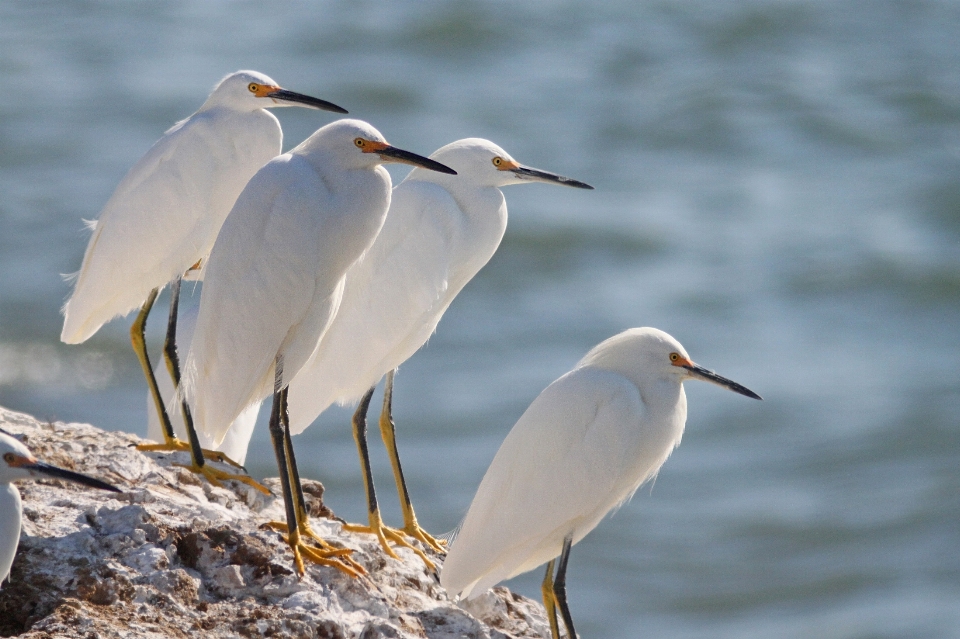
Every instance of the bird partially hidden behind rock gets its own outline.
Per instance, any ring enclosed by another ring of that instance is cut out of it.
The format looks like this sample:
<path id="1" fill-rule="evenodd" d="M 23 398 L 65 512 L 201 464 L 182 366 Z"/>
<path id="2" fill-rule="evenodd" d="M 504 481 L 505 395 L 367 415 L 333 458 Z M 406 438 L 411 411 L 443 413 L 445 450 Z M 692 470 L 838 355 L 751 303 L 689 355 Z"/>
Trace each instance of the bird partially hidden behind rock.
<path id="1" fill-rule="evenodd" d="M 35 478 L 44 476 L 71 481 L 92 487 L 115 492 L 122 492 L 117 488 L 100 480 L 37 460 L 24 445 L 17 440 L 9 433 L 0 429 L 0 585 L 8 577 L 19 542 L 22 517 L 22 505 L 19 492 L 12 482 L 17 480 Z"/>

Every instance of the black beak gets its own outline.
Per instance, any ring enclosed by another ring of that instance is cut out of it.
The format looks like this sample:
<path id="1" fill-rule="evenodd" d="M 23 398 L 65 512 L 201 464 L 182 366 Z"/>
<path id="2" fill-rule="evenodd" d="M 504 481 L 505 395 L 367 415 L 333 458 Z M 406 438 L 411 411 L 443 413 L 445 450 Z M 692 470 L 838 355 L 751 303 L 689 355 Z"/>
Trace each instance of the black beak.
<path id="1" fill-rule="evenodd" d="M 758 400 L 763 400 L 760 396 L 744 386 L 732 381 L 694 363 L 692 366 L 682 366 L 691 372 L 697 378 L 719 385 L 739 394 Z"/>
<path id="2" fill-rule="evenodd" d="M 451 175 L 457 175 L 457 172 L 445 165 L 428 158 L 392 146 L 388 146 L 384 148 L 376 151 L 385 161 L 408 164 L 421 167 L 430 170 Z"/>
<path id="3" fill-rule="evenodd" d="M 582 189 L 593 190 L 594 188 L 586 183 L 549 172 L 521 165 L 517 168 L 509 169 L 521 179 L 551 183 Z"/>
<path id="4" fill-rule="evenodd" d="M 282 89 L 281 89 L 265 95 L 266 97 L 304 105 L 321 110 L 344 114 L 349 113 L 346 110 L 330 102 L 302 94 Z"/>
<path id="5" fill-rule="evenodd" d="M 91 487 L 114 492 L 122 492 L 121 490 L 103 481 L 39 461 L 33 463 L 19 466 L 33 473 L 37 473 L 51 477 L 71 481 Z"/>

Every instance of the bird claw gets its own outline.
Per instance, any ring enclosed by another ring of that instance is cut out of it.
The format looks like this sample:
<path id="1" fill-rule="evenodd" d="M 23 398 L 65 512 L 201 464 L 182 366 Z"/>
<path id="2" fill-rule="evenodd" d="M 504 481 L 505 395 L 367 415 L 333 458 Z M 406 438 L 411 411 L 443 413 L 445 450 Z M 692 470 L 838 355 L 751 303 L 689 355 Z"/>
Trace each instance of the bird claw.
<path id="1" fill-rule="evenodd" d="M 415 520 L 410 524 L 404 526 L 402 532 L 411 537 L 418 540 L 425 545 L 431 548 L 438 553 L 446 553 L 445 545 L 448 543 L 444 540 L 435 538 L 419 526 Z"/>
<path id="2" fill-rule="evenodd" d="M 303 557 L 317 564 L 336 568 L 352 577 L 357 577 L 367 574 L 366 569 L 349 556 L 354 551 L 349 548 L 337 548 L 317 535 L 308 525 L 301 525 L 301 529 L 293 535 L 287 534 L 288 528 L 287 523 L 271 521 L 265 525 L 280 532 L 283 539 L 288 543 L 294 555 L 294 561 L 298 574 L 302 577 L 305 573 Z M 302 540 L 301 535 L 312 538 L 320 547 L 307 546 Z"/>
<path id="3" fill-rule="evenodd" d="M 266 495 L 272 494 L 267 488 L 249 476 L 230 473 L 217 469 L 207 464 L 200 466 L 192 464 L 175 464 L 173 465 L 187 469 L 195 473 L 203 475 L 213 485 L 219 487 L 223 487 L 222 482 L 226 480 L 238 481 L 246 484 Z"/>
<path id="4" fill-rule="evenodd" d="M 170 452 L 191 452 L 190 444 L 177 438 L 175 438 L 164 443 L 154 444 L 137 444 L 136 449 L 143 452 L 172 451 Z M 226 463 L 239 469 L 246 470 L 244 466 L 234 461 L 228 456 L 220 451 L 201 449 L 205 460 L 214 461 L 221 463 Z"/>
<path id="5" fill-rule="evenodd" d="M 400 558 L 389 545 L 391 542 L 398 546 L 410 549 L 421 559 L 429 570 L 436 571 L 436 566 L 421 549 L 413 545 L 406 539 L 407 533 L 403 530 L 394 529 L 383 524 L 378 512 L 371 513 L 369 525 L 343 523 L 343 530 L 356 533 L 374 534 L 387 555 L 400 561 Z"/>

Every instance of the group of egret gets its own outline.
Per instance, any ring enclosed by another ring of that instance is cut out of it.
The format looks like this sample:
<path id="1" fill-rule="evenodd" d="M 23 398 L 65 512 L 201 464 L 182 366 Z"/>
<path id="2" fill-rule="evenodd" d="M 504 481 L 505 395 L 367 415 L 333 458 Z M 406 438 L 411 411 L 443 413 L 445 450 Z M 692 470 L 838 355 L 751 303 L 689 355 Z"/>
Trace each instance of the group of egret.
<path id="1" fill-rule="evenodd" d="M 146 450 L 189 450 L 192 469 L 215 483 L 231 478 L 264 489 L 248 476 L 210 467 L 204 458 L 243 462 L 259 404 L 271 395 L 270 433 L 279 469 L 286 519 L 284 527 L 300 575 L 304 558 L 356 575 L 365 572 L 344 549 L 330 546 L 310 529 L 291 440 L 332 403 L 359 403 L 352 420 L 366 490 L 369 523 L 347 529 L 375 534 L 388 555 L 396 556 L 390 544 L 409 547 L 433 565 L 411 539 L 442 552 L 443 544 L 420 528 L 403 478 L 391 412 L 393 372 L 425 343 L 454 298 L 494 254 L 505 232 L 508 211 L 500 186 L 534 181 L 591 190 L 585 183 L 520 164 L 493 142 L 469 137 L 444 146 L 428 158 L 394 147 L 369 123 L 345 118 L 322 127 L 291 151 L 280 155 L 282 136 L 278 120 L 264 108 L 296 105 L 346 114 L 335 104 L 282 89 L 264 74 L 244 70 L 224 77 L 197 112 L 170 129 L 125 176 L 95 223 L 73 293 L 64 308 L 63 342 L 82 343 L 110 319 L 141 308 L 130 334 L 146 378 L 163 444 L 141 446 Z M 549 561 L 543 591 L 554 637 L 559 637 L 557 611 L 575 638 L 563 587 L 568 551 L 609 511 L 655 474 L 680 439 L 687 411 L 681 381 L 702 378 L 759 399 L 753 392 L 692 363 L 678 342 L 656 329 L 633 329 L 603 342 L 536 399 L 508 436 L 486 474 L 439 577 L 451 595 L 473 596 L 504 579 Z M 391 459 L 404 519 L 401 530 L 383 525 L 367 454 L 366 416 L 373 389 L 387 376 L 379 426 Z M 164 359 L 170 377 L 161 384 L 151 367 L 144 340 L 145 321 L 161 287 L 172 285 Z M 190 318 L 182 376 L 176 344 L 178 293 L 183 278 L 204 280 L 198 314 Z M 416 167 L 395 189 L 383 163 L 400 162 Z"/>

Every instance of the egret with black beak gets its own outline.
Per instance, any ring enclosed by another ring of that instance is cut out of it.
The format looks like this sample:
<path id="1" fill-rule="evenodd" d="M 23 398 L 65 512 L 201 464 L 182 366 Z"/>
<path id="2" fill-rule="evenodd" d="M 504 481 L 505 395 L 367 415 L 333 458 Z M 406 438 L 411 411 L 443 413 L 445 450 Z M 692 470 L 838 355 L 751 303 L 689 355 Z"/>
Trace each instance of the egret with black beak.
<path id="1" fill-rule="evenodd" d="M 589 351 L 572 370 L 549 385 L 527 409 L 505 439 L 485 475 L 443 565 L 439 581 L 451 596 L 474 597 L 500 582 L 548 563 L 542 591 L 553 639 L 560 639 L 557 611 L 563 620 L 569 639 L 577 637 L 566 600 L 566 568 L 571 547 L 592 530 L 608 512 L 627 501 L 643 483 L 655 476 L 682 438 L 688 409 L 682 383 L 689 380 L 705 380 L 754 399 L 762 399 L 755 392 L 694 363 L 677 340 L 655 328 L 635 328 L 611 337 Z"/>

